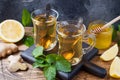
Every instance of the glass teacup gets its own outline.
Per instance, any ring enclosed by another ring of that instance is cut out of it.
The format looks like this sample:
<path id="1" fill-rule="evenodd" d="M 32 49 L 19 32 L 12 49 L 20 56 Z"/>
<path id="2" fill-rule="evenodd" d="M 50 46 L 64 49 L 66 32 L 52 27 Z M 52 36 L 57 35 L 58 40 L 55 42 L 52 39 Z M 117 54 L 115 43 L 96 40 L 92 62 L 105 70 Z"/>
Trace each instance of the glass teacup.
<path id="1" fill-rule="evenodd" d="M 71 62 L 72 65 L 74 65 L 78 64 L 81 60 L 83 56 L 83 54 L 87 53 L 87 52 L 91 51 L 95 44 L 95 36 L 91 34 L 87 34 L 85 33 L 86 29 L 85 25 L 81 23 L 78 22 L 80 21 L 70 20 L 68 21 L 60 21 L 58 25 L 57 26 L 58 39 L 59 43 L 59 48 L 58 53 L 61 55 L 70 62 Z M 91 39 L 94 41 L 92 42 L 91 42 L 90 46 L 86 47 L 88 48 L 83 48 L 82 44 L 84 40 L 85 41 L 87 42 L 86 38 L 87 39 Z"/>
<path id="2" fill-rule="evenodd" d="M 45 51 L 48 51 L 54 48 L 57 42 L 56 35 L 56 29 L 57 19 L 59 15 L 57 11 L 53 9 L 51 9 L 48 19 L 46 19 L 46 10 L 44 9 L 38 9 L 34 11 L 31 13 L 31 15 L 34 27 L 34 38 L 35 46 L 43 46 Z"/>

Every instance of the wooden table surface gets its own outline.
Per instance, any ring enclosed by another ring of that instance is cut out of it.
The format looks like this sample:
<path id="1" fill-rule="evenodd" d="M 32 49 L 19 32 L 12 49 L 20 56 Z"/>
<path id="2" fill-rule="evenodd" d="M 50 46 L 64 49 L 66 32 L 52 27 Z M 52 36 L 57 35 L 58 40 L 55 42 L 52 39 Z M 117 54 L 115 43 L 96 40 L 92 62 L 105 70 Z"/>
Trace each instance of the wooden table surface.
<path id="1" fill-rule="evenodd" d="M 31 64 L 29 64 L 26 62 L 29 67 L 30 68 L 26 71 L 19 71 L 14 73 L 10 73 L 7 69 L 7 67 L 9 63 L 7 59 L 7 57 L 5 58 L 0 60 L 0 80 L 46 80 L 44 76 L 42 71 L 40 69 L 34 68 L 33 68 Z M 101 78 L 93 75 L 84 71 L 81 70 L 72 80 L 120 80 L 120 79 L 115 79 L 110 77 L 108 73 L 109 73 L 109 71 L 110 65 L 112 61 L 105 62 L 101 60 L 100 60 L 99 56 L 95 56 L 91 61 L 92 62 L 95 64 L 97 64 L 97 65 L 102 67 L 106 69 L 107 71 L 107 76 L 106 74 L 105 78 Z M 26 29 L 26 35 L 32 35 L 32 28 L 28 27 L 24 29 Z M 27 46 L 21 44 L 20 46 L 19 44 L 19 49 L 22 50 L 24 50 L 28 48 L 29 47 L 25 47 Z M 106 50 L 99 50 L 99 54 L 101 54 Z M 22 53 L 20 52 L 16 53 L 13 55 L 19 55 Z M 17 78 L 15 79 L 9 79 L 11 78 Z"/>

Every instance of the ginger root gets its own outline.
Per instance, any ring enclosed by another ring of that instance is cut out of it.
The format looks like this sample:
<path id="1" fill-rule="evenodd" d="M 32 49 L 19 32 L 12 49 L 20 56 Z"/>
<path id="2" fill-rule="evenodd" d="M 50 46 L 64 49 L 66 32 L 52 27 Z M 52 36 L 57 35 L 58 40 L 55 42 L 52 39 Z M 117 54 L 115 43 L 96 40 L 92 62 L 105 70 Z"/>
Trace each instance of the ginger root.
<path id="1" fill-rule="evenodd" d="M 18 48 L 16 44 L 10 43 L 0 43 L 0 58 L 6 57 L 6 56 L 16 52 L 18 51 Z"/>
<path id="2" fill-rule="evenodd" d="M 15 72 L 19 70 L 26 70 L 28 67 L 26 63 L 23 63 L 23 61 L 21 57 L 20 56 L 16 56 L 10 55 L 8 58 L 8 59 L 10 63 L 8 67 L 8 70 L 11 72 Z"/>

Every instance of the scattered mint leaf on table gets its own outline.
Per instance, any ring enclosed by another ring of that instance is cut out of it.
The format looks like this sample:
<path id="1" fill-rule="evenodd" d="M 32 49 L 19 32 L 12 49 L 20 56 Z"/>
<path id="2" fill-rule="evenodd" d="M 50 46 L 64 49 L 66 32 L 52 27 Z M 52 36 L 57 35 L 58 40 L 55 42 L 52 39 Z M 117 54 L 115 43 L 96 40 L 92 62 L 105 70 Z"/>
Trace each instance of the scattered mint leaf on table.
<path id="1" fill-rule="evenodd" d="M 120 25 L 118 25 L 118 30 L 120 33 Z"/>
<path id="2" fill-rule="evenodd" d="M 32 23 L 31 16 L 30 12 L 26 9 L 23 9 L 22 14 L 22 22 L 23 26 L 30 26 Z"/>
<path id="3" fill-rule="evenodd" d="M 44 71 L 44 74 L 47 80 L 55 80 L 56 72 L 56 67 L 53 65 L 52 65 L 48 67 L 45 67 L 43 71 Z"/>
<path id="4" fill-rule="evenodd" d="M 34 64 L 33 62 L 33 67 L 38 68 L 36 67 L 42 68 L 45 76 L 47 80 L 55 80 L 57 70 L 60 71 L 66 72 L 70 72 L 71 70 L 71 63 L 66 60 L 63 56 L 53 53 L 52 54 L 44 55 L 43 52 L 44 48 L 42 46 L 38 46 L 40 47 L 37 47 L 33 50 L 32 55 L 34 56 L 35 60 Z"/>
<path id="5" fill-rule="evenodd" d="M 34 68 L 41 67 L 42 68 L 46 66 L 47 66 L 49 65 L 44 63 L 45 61 L 44 57 L 38 57 L 35 59 L 35 63 L 33 63 Z"/>
<path id="6" fill-rule="evenodd" d="M 119 39 L 117 43 L 118 45 L 119 47 L 120 45 L 120 41 Z"/>
<path id="7" fill-rule="evenodd" d="M 48 54 L 50 55 L 46 55 L 46 61 L 49 63 L 54 63 L 56 60 L 57 54 Z"/>
<path id="8" fill-rule="evenodd" d="M 56 61 L 56 66 L 57 70 L 65 72 L 70 72 L 71 70 L 71 64 L 69 63 L 68 62 L 65 58 L 59 55 L 58 54 Z"/>
<path id="9" fill-rule="evenodd" d="M 23 40 L 23 43 L 27 46 L 29 47 L 33 45 L 34 44 L 34 40 L 32 36 L 25 36 Z"/>
<path id="10" fill-rule="evenodd" d="M 120 23 L 118 26 L 118 36 L 119 38 L 120 36 Z M 120 41 L 118 37 L 117 45 L 118 44 L 119 47 L 120 45 Z"/>
<path id="11" fill-rule="evenodd" d="M 43 47 L 41 46 L 37 47 L 33 50 L 33 52 L 32 53 L 35 58 L 38 59 L 36 58 L 40 56 L 43 55 Z"/>
<path id="12" fill-rule="evenodd" d="M 113 29 L 112 38 L 113 42 L 117 37 L 117 31 L 114 27 L 113 25 Z"/>
<path id="13" fill-rule="evenodd" d="M 48 67 L 50 65 L 45 63 L 40 63 L 36 62 L 33 64 L 34 68 L 40 67 L 41 68 Z"/>

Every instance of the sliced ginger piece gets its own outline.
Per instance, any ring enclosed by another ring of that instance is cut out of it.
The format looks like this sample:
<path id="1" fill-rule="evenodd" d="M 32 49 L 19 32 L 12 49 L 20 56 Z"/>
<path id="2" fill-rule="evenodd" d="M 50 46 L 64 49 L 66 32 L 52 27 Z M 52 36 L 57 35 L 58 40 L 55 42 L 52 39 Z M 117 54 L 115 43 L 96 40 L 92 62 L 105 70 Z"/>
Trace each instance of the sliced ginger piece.
<path id="1" fill-rule="evenodd" d="M 18 51 L 18 46 L 16 44 L 10 43 L 0 43 L 0 58 L 2 58 L 6 57 L 6 56 L 16 52 Z"/>
<path id="2" fill-rule="evenodd" d="M 22 61 L 21 59 L 22 59 L 20 55 L 16 56 L 11 55 L 11 56 L 8 57 L 8 61 L 10 62 L 8 66 L 8 70 L 11 72 L 15 72 L 19 70 L 26 70 L 28 68 L 27 64 Z"/>

